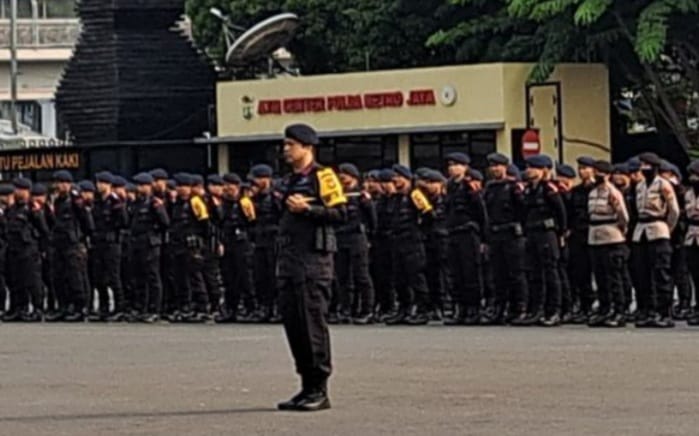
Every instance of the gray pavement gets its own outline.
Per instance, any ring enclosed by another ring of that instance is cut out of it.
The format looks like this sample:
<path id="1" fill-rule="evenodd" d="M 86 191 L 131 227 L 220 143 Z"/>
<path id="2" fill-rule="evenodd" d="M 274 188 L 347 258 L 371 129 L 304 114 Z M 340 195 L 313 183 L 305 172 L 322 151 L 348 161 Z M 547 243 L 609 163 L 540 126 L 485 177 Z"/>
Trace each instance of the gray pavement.
<path id="1" fill-rule="evenodd" d="M 582 326 L 556 329 L 472 328 L 425 327 L 421 328 L 333 327 L 333 347 L 336 371 L 331 383 L 333 410 L 312 414 L 277 413 L 273 406 L 298 390 L 281 326 L 18 325 L 4 324 L 0 326 L 0 435 L 493 435 L 699 435 L 699 329 L 680 328 L 668 331 L 614 330 L 590 330 Z"/>

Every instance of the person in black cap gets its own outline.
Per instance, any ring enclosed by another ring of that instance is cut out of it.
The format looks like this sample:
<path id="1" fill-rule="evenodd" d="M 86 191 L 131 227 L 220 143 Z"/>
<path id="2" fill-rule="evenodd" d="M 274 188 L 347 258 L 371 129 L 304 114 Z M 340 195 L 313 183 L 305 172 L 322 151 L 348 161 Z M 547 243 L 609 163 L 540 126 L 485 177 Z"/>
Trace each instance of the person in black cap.
<path id="1" fill-rule="evenodd" d="M 6 221 L 7 231 L 7 268 L 9 272 L 10 306 L 8 311 L 3 318 L 4 322 L 21 320 L 26 321 L 41 321 L 43 316 L 43 289 L 41 281 L 41 256 L 39 244 L 42 238 L 48 237 L 48 228 L 40 205 L 31 201 L 30 196 L 32 182 L 24 178 L 14 179 L 14 204 L 7 209 Z M 29 311 L 29 302 L 33 306 L 33 311 Z"/>
<path id="2" fill-rule="evenodd" d="M 161 168 L 152 169 L 149 174 L 153 177 L 153 194 L 154 195 L 164 201 L 165 201 L 167 194 L 167 185 L 169 177 L 167 171 Z"/>
<path id="3" fill-rule="evenodd" d="M 129 270 L 131 274 L 130 295 L 131 311 L 127 320 L 151 323 L 158 321 L 161 315 L 162 305 L 161 258 L 161 250 L 165 229 L 171 224 L 164 201 L 153 195 L 153 180 L 149 173 L 141 173 L 134 176 L 133 180 L 137 187 L 138 195 L 131 208 L 131 214 L 129 230 Z"/>
<path id="4" fill-rule="evenodd" d="M 369 324 L 373 322 L 373 313 L 375 301 L 374 286 L 369 271 L 369 241 L 368 236 L 375 232 L 377 225 L 377 217 L 374 203 L 370 195 L 362 189 L 361 176 L 357 167 L 350 163 L 339 164 L 339 177 L 348 199 L 347 204 L 347 221 L 336 228 L 338 248 L 335 258 L 335 266 L 337 282 L 338 306 L 335 308 L 339 323 Z"/>
<path id="5" fill-rule="evenodd" d="M 41 207 L 49 232 L 49 233 L 42 236 L 39 242 L 39 247 L 41 258 L 41 274 L 43 286 L 45 290 L 46 298 L 44 320 L 48 322 L 55 320 L 59 316 L 57 312 L 58 306 L 58 300 L 53 283 L 53 271 L 52 267 L 53 249 L 50 239 L 50 235 L 55 222 L 54 208 L 49 200 L 49 192 L 47 186 L 41 183 L 36 183 L 32 185 L 31 196 L 31 201 L 37 204 Z"/>
<path id="6" fill-rule="evenodd" d="M 603 161 L 596 161 L 594 167 L 595 171 L 594 180 L 595 185 L 589 195 L 589 228 L 588 242 L 591 248 L 594 270 L 599 298 L 599 312 L 588 319 L 588 326 L 621 327 L 625 325 L 625 317 L 626 305 L 623 284 L 624 268 L 627 260 L 626 243 L 626 233 L 629 220 L 623 196 L 608 180 L 614 168 L 610 163 Z"/>
<path id="7" fill-rule="evenodd" d="M 184 173 L 179 173 L 174 176 L 177 183 L 177 199 L 172 209 L 170 231 L 170 243 L 174 258 L 174 266 L 177 301 L 177 309 L 170 321 L 177 322 L 207 322 L 210 318 L 208 311 L 208 296 L 205 283 L 203 278 L 204 254 L 209 227 L 210 214 L 204 200 L 199 196 L 194 194 L 192 188 L 196 178 Z"/>
<path id="8" fill-rule="evenodd" d="M 484 196 L 489 222 L 489 248 L 496 292 L 493 318 L 491 322 L 497 324 L 520 322 L 526 318 L 528 295 L 527 282 L 524 269 L 525 247 L 524 231 L 522 221 L 524 214 L 524 204 L 523 185 L 508 175 L 509 158 L 501 154 L 495 153 L 487 156 L 491 178 L 486 184 Z"/>
<path id="9" fill-rule="evenodd" d="M 562 312 L 561 319 L 562 323 L 583 323 L 587 318 L 585 314 L 581 315 L 579 309 L 579 296 L 573 294 L 569 277 L 570 261 L 570 252 L 568 240 L 571 232 L 567 231 L 560 247 L 560 253 L 558 265 L 559 275 L 561 283 L 562 303 Z M 556 167 L 556 176 L 553 181 L 560 193 L 567 210 L 569 224 L 572 220 L 572 216 L 574 212 L 573 203 L 573 189 L 575 189 L 576 170 L 571 166 L 566 164 L 558 164 Z"/>
<path id="10" fill-rule="evenodd" d="M 446 225 L 446 207 L 445 196 L 447 179 L 438 170 L 426 169 L 419 178 L 417 184 L 418 188 L 422 190 L 433 207 L 432 218 L 421 223 L 421 229 L 425 237 L 426 267 L 425 274 L 429 292 L 429 301 L 430 319 L 434 321 L 444 321 L 444 306 L 449 272 L 448 267 L 448 231 Z"/>
<path id="11" fill-rule="evenodd" d="M 224 253 L 221 263 L 225 290 L 223 304 L 218 315 L 213 319 L 218 323 L 225 323 L 245 320 L 255 313 L 256 306 L 252 276 L 252 267 L 253 249 L 250 237 L 250 231 L 257 219 L 254 205 L 251 199 L 243 194 L 241 188 L 241 178 L 236 174 L 226 174 L 223 178 L 223 184 L 221 235 L 224 248 Z M 242 298 L 243 310 L 239 315 L 238 308 Z"/>
<path id="12" fill-rule="evenodd" d="M 293 125 L 286 128 L 284 143 L 284 158 L 292 168 L 292 172 L 284 181 L 281 187 L 284 207 L 279 223 L 279 256 L 277 274 L 280 292 L 280 305 L 285 330 L 297 371 L 302 380 L 302 391 L 288 401 L 278 404 L 280 410 L 312 411 L 330 408 L 327 390 L 327 381 L 332 371 L 330 340 L 326 317 L 334 270 L 333 257 L 337 249 L 334 227 L 345 222 L 347 201 L 337 176 L 332 169 L 320 167 L 314 160 L 314 146 L 318 144 L 318 139 L 313 129 L 305 125 Z"/>
<path id="13" fill-rule="evenodd" d="M 394 219 L 397 207 L 397 203 L 400 198 L 396 191 L 394 180 L 395 172 L 391 169 L 383 169 L 377 174 L 381 195 L 376 199 L 377 219 L 377 228 L 372 249 L 371 257 L 374 268 L 374 282 L 378 306 L 375 315 L 375 319 L 380 322 L 384 322 L 396 315 L 396 298 L 394 264 L 393 257 L 394 247 Z"/>
<path id="14" fill-rule="evenodd" d="M 128 226 L 128 214 L 125 201 L 112 191 L 113 176 L 107 172 L 98 172 L 95 177 L 97 192 L 91 209 L 95 226 L 95 230 L 91 239 L 92 243 L 89 256 L 92 286 L 96 289 L 99 299 L 99 308 L 97 313 L 90 317 L 90 321 L 122 321 L 125 316 L 125 301 L 121 277 L 122 241 L 122 230 Z M 114 313 L 110 313 L 110 302 L 109 289 L 111 289 L 114 300 Z"/>
<path id="15" fill-rule="evenodd" d="M 214 316 L 219 313 L 221 300 L 223 295 L 223 280 L 220 267 L 220 261 L 224 253 L 224 249 L 221 234 L 222 208 L 223 178 L 215 173 L 206 177 L 206 189 L 199 190 L 199 186 L 193 192 L 200 196 L 204 201 L 207 207 L 209 215 L 209 224 L 206 237 L 206 242 L 204 250 L 204 264 L 202 273 L 207 291 L 210 305 L 210 313 Z"/>
<path id="16" fill-rule="evenodd" d="M 684 245 L 687 255 L 688 268 L 695 285 L 695 300 L 697 300 L 692 312 L 687 319 L 688 325 L 695 326 L 699 325 L 699 292 L 699 189 L 699 160 L 695 160 L 688 166 L 687 171 L 689 175 L 688 188 L 685 193 L 685 209 L 684 218 L 687 224 L 687 230 L 685 236 Z"/>
<path id="17" fill-rule="evenodd" d="M 623 247 L 625 254 L 624 269 L 623 278 L 624 297 L 626 304 L 625 317 L 626 321 L 633 321 L 632 304 L 634 300 L 634 283 L 631 272 L 630 257 L 630 248 L 632 235 L 636 220 L 636 214 L 634 209 L 635 199 L 635 191 L 631 184 L 630 171 L 629 164 L 625 162 L 614 165 L 611 181 L 614 186 L 621 192 L 629 215 L 629 222 L 625 235 L 626 239 L 626 243 Z"/>
<path id="18" fill-rule="evenodd" d="M 561 322 L 561 284 L 558 269 L 561 241 L 567 228 L 567 218 L 565 206 L 558 189 L 554 183 L 546 180 L 548 170 L 554 165 L 547 155 L 537 155 L 527 159 L 527 186 L 524 193 L 525 207 L 525 227 L 527 234 L 527 269 L 529 273 L 530 298 L 527 318 L 518 324 L 523 325 L 539 324 L 548 327 L 558 326 Z"/>
<path id="19" fill-rule="evenodd" d="M 7 297 L 7 291 L 6 268 L 8 243 L 7 238 L 7 213 L 13 202 L 14 187 L 10 184 L 4 183 L 0 185 L 0 321 L 5 314 L 5 305 Z"/>
<path id="20" fill-rule="evenodd" d="M 489 228 L 488 219 L 485 204 L 480 193 L 470 181 L 468 174 L 470 161 L 469 157 L 461 152 L 447 155 L 449 179 L 446 197 L 447 228 L 449 233 L 449 260 L 452 277 L 453 297 L 457 304 L 453 317 L 444 323 L 448 325 L 476 325 L 480 323 L 482 290 L 481 283 L 481 265 Z"/>
<path id="21" fill-rule="evenodd" d="M 413 186 L 411 171 L 405 166 L 397 164 L 392 167 L 395 174 L 393 182 L 396 188 L 397 196 L 392 225 L 393 235 L 392 241 L 395 284 L 399 306 L 398 314 L 385 320 L 386 325 L 406 324 L 411 325 L 423 325 L 429 322 L 428 306 L 429 296 L 425 275 L 426 259 L 425 248 L 420 225 L 422 221 L 431 219 L 434 209 L 424 194 Z"/>
<path id="22" fill-rule="evenodd" d="M 633 245 L 635 269 L 639 275 L 637 295 L 640 313 L 636 321 L 636 327 L 674 327 L 671 312 L 673 297 L 671 266 L 672 251 L 671 234 L 678 222 L 680 212 L 678 202 L 672 185 L 658 174 L 661 160 L 655 153 L 642 153 L 640 159 L 642 164 L 641 168 L 644 179 L 636 187 L 636 207 L 638 211 L 638 221 L 633 236 Z"/>
<path id="23" fill-rule="evenodd" d="M 251 168 L 250 173 L 252 186 L 255 193 L 252 199 L 257 217 L 253 232 L 254 254 L 254 283 L 259 306 L 257 314 L 249 320 L 255 322 L 278 322 L 282 320 L 278 310 L 278 291 L 274 279 L 276 264 L 275 246 L 279 228 L 279 220 L 282 209 L 279 198 L 274 191 L 272 183 L 273 170 L 270 166 L 263 164 L 257 164 Z"/>
<path id="24" fill-rule="evenodd" d="M 62 319 L 69 322 L 84 321 L 87 308 L 89 285 L 86 281 L 87 259 L 87 249 L 85 240 L 91 236 L 94 228 L 92 217 L 78 191 L 73 189 L 73 177 L 68 171 L 56 171 L 53 176 L 57 193 L 54 206 L 56 220 L 52 232 L 52 241 L 54 250 L 53 267 L 55 289 L 63 310 Z"/>

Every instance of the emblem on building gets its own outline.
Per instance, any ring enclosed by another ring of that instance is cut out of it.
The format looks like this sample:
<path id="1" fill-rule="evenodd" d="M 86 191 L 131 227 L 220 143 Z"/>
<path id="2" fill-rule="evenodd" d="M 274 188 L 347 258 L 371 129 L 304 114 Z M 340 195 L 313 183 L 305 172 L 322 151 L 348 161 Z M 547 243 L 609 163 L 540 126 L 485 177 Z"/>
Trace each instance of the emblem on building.
<path id="1" fill-rule="evenodd" d="M 457 92 L 455 88 L 450 85 L 446 85 L 442 90 L 440 94 L 440 99 L 443 105 L 447 106 L 451 106 L 455 104 L 457 100 Z"/>
<path id="2" fill-rule="evenodd" d="M 242 112 L 244 120 L 251 120 L 253 117 L 254 103 L 254 99 L 248 96 L 244 96 L 241 98 L 242 106 Z"/>

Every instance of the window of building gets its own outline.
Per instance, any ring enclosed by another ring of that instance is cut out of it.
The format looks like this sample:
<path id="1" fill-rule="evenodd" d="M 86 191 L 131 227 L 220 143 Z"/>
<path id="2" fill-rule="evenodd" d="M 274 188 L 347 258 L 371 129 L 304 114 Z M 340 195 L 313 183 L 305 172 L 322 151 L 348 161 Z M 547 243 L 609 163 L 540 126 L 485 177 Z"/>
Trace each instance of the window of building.
<path id="1" fill-rule="evenodd" d="M 37 13 L 37 17 L 41 19 L 52 18 L 74 18 L 76 15 L 75 10 L 76 4 L 75 0 L 36 0 Z M 32 0 L 17 0 L 17 14 L 18 18 L 25 19 L 33 18 L 32 4 Z M 9 19 L 11 14 L 10 4 L 12 0 L 0 0 L 0 18 Z"/>
<path id="2" fill-rule="evenodd" d="M 40 104 L 34 101 L 20 101 L 16 103 L 17 117 L 19 123 L 29 128 L 34 132 L 38 133 L 41 132 L 42 123 L 41 112 L 41 108 Z M 0 119 L 9 120 L 11 119 L 11 102 L 7 101 L 0 102 Z"/>
<path id="3" fill-rule="evenodd" d="M 471 158 L 473 167 L 482 170 L 487 166 L 487 155 L 496 151 L 496 137 L 494 131 L 465 131 L 461 132 L 430 133 L 410 135 L 411 149 L 411 164 L 412 168 L 428 167 L 441 170 L 445 169 L 444 157 L 453 152 L 466 152 Z"/>
<path id="4" fill-rule="evenodd" d="M 381 136 L 341 137 L 324 139 L 318 149 L 317 156 L 318 161 L 327 165 L 337 165 L 344 162 L 349 162 L 355 164 L 361 172 L 387 167 L 392 165 L 398 161 L 398 137 L 395 135 Z"/>

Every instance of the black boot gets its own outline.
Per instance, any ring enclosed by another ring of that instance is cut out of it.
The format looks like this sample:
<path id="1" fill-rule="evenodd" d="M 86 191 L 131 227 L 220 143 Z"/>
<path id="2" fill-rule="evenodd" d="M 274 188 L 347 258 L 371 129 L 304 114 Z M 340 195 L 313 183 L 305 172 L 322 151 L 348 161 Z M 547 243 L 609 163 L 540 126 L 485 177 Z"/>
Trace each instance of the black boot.
<path id="1" fill-rule="evenodd" d="M 527 314 L 526 318 L 518 325 L 525 326 L 534 326 L 538 324 L 542 320 L 546 317 L 543 310 L 538 310 Z"/>
<path id="2" fill-rule="evenodd" d="M 658 323 L 660 322 L 661 318 L 657 312 L 653 311 L 650 311 L 646 314 L 640 314 L 634 325 L 638 328 L 653 328 L 658 327 Z"/>
<path id="3" fill-rule="evenodd" d="M 588 327 L 602 327 L 606 326 L 606 321 L 613 317 L 614 313 L 608 310 L 601 310 L 600 312 L 590 317 L 588 321 Z"/>
<path id="4" fill-rule="evenodd" d="M 428 324 L 430 319 L 425 308 L 419 306 L 410 312 L 412 314 L 405 319 L 405 324 L 415 326 L 424 325 Z"/>
<path id="5" fill-rule="evenodd" d="M 696 307 L 690 316 L 688 316 L 687 321 L 687 325 L 692 326 L 699 326 L 699 311 Z"/>
<path id="6" fill-rule="evenodd" d="M 472 307 L 467 307 L 465 316 L 464 316 L 462 321 L 462 325 L 470 326 L 474 326 L 479 325 L 481 320 L 481 316 L 479 308 L 471 306 Z"/>
<path id="7" fill-rule="evenodd" d="M 361 314 L 352 320 L 353 324 L 360 325 L 366 325 L 373 324 L 374 320 L 374 317 L 372 313 L 364 313 L 366 314 Z"/>
<path id="8" fill-rule="evenodd" d="M 406 308 L 400 308 L 395 315 L 394 315 L 388 318 L 386 318 L 385 323 L 387 325 L 396 325 L 405 324 L 405 322 L 409 315 L 408 310 L 404 309 Z"/>
<path id="9" fill-rule="evenodd" d="M 604 326 L 610 328 L 615 328 L 624 327 L 626 323 L 626 318 L 624 314 L 619 312 L 616 312 L 604 322 Z"/>
<path id="10" fill-rule="evenodd" d="M 555 327 L 560 326 L 561 322 L 560 314 L 557 312 L 555 312 L 548 316 L 547 316 L 540 320 L 539 324 L 544 327 Z"/>
<path id="11" fill-rule="evenodd" d="M 465 316 L 465 310 L 463 306 L 459 304 L 455 304 L 452 316 L 444 320 L 444 325 L 451 326 L 461 325 Z"/>

